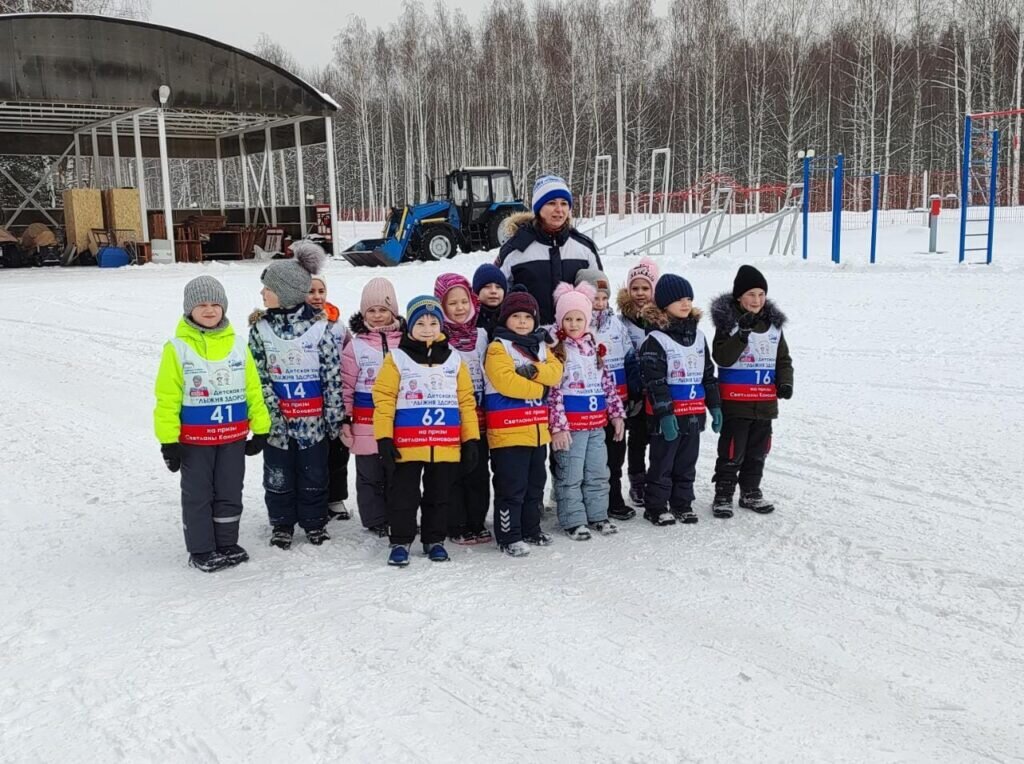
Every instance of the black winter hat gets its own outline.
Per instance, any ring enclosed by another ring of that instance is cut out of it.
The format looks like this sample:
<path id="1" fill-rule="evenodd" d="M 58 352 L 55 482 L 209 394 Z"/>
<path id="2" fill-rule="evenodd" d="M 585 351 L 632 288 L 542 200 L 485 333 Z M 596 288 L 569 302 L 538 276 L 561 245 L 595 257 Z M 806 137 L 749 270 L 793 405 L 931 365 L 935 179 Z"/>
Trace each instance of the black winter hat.
<path id="1" fill-rule="evenodd" d="M 655 301 L 659 309 L 664 310 L 672 303 L 685 298 L 693 299 L 694 294 L 691 284 L 683 277 L 673 274 L 664 274 L 659 278 L 655 287 Z"/>
<path id="2" fill-rule="evenodd" d="M 738 299 L 746 292 L 752 289 L 759 288 L 767 292 L 768 288 L 766 279 L 760 271 L 753 266 L 744 264 L 740 267 L 735 277 L 733 287 L 733 298 Z"/>
<path id="3" fill-rule="evenodd" d="M 504 326 L 512 314 L 519 312 L 529 313 L 533 317 L 535 324 L 539 324 L 539 307 L 537 301 L 529 292 L 521 291 L 511 291 L 502 304 L 499 316 L 499 323 Z"/>

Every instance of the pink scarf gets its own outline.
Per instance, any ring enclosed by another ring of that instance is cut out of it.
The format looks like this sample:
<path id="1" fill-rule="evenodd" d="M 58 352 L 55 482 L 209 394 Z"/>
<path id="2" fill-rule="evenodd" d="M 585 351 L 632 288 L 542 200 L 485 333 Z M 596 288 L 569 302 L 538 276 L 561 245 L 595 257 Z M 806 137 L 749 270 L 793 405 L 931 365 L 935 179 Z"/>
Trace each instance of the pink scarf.
<path id="1" fill-rule="evenodd" d="M 452 289 L 459 287 L 463 288 L 469 296 L 471 304 L 471 314 L 469 320 L 464 323 L 455 323 L 446 318 L 444 322 L 444 331 L 449 341 L 450 346 L 459 351 L 471 351 L 475 349 L 478 337 L 477 328 L 477 319 L 479 315 L 479 303 L 468 280 L 459 274 L 451 273 L 446 273 L 438 276 L 435 282 L 434 295 L 443 305 L 445 297 Z"/>

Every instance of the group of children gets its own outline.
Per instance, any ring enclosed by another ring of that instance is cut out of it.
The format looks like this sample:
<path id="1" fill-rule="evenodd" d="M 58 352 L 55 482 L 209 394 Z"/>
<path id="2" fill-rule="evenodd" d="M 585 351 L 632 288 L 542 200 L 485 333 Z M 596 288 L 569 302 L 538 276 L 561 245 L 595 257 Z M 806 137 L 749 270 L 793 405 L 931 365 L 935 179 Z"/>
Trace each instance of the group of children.
<path id="1" fill-rule="evenodd" d="M 491 543 L 514 558 L 553 541 L 541 527 L 543 492 L 550 470 L 559 526 L 573 541 L 617 533 L 617 523 L 636 516 L 623 495 L 622 471 L 626 463 L 629 500 L 656 526 L 698 522 L 693 507 L 696 463 L 708 413 L 719 439 L 712 513 L 731 518 L 736 485 L 740 486 L 740 506 L 763 514 L 774 510 L 759 491 L 778 399 L 792 396 L 794 372 L 782 330 L 786 318 L 766 296 L 767 280 L 752 266 L 740 267 L 731 290 L 712 301 L 713 345 L 707 346 L 690 282 L 644 258 L 630 270 L 613 312 L 609 280 L 602 271 L 586 268 L 554 290 L 555 324 L 542 327 L 536 298 L 509 286 L 502 271 L 490 264 L 479 267 L 471 280 L 450 272 L 437 277 L 432 294 L 417 296 L 401 312 L 393 285 L 380 276 L 365 283 L 358 310 L 345 325 L 326 297 L 322 249 L 308 242 L 297 242 L 291 259 L 271 262 L 261 276 L 265 309 L 251 315 L 248 342 L 236 335 L 226 317 L 227 297 L 217 279 L 203 275 L 186 284 L 183 315 L 173 340 L 166 344 L 156 387 L 155 427 L 167 468 L 181 474 L 183 522 L 191 566 L 210 572 L 248 560 L 237 541 L 246 455 L 264 454 L 263 483 L 273 546 L 288 550 L 297 524 L 314 546 L 328 541 L 328 520 L 347 519 L 348 459 L 354 455 L 357 511 L 364 528 L 390 541 L 388 565 L 406 566 L 417 534 L 429 560 L 447 561 L 446 539 L 459 544 Z M 493 532 L 485 526 L 493 488 Z"/>

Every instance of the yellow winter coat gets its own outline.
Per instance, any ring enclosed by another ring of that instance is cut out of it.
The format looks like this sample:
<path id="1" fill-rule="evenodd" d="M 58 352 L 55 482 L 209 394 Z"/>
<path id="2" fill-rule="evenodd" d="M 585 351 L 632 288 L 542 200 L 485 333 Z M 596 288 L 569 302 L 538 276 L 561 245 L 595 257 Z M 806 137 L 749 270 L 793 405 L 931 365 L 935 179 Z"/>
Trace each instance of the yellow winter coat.
<path id="1" fill-rule="evenodd" d="M 374 406 L 373 423 L 375 439 L 393 438 L 396 407 L 401 379 L 399 370 L 393 359 L 393 354 L 389 352 L 383 363 L 372 391 Z M 456 378 L 461 442 L 480 439 L 480 433 L 476 410 L 475 388 L 467 366 L 462 362 Z M 434 366 L 444 364 L 452 352 L 444 335 L 429 345 L 411 338 L 406 333 L 398 346 L 415 362 L 424 366 Z M 424 446 L 399 448 L 400 462 L 458 462 L 461 458 L 461 448 L 454 446 Z"/>
<path id="2" fill-rule="evenodd" d="M 484 366 L 486 378 L 497 392 L 507 397 L 526 400 L 543 398 L 547 388 L 560 384 L 563 371 L 563 363 L 548 351 L 546 361 L 534 363 L 539 373 L 533 381 L 516 373 L 515 361 L 500 341 L 493 341 L 488 347 Z M 487 428 L 488 445 L 491 449 L 516 446 L 536 447 L 548 444 L 551 440 L 548 423 L 497 429 Z"/>
<path id="3" fill-rule="evenodd" d="M 183 371 L 173 342 L 167 342 L 164 347 L 162 358 L 155 385 L 156 405 L 154 411 L 154 430 L 157 438 L 161 444 L 178 443 L 180 434 L 180 418 L 184 386 Z M 235 344 L 235 331 L 231 325 L 219 330 L 202 332 L 192 326 L 182 317 L 177 327 L 175 337 L 183 341 L 204 359 L 214 361 L 222 360 L 230 354 Z M 255 364 L 250 352 L 246 346 L 245 379 L 250 432 L 263 435 L 270 432 L 270 416 L 264 401 L 261 383 Z"/>

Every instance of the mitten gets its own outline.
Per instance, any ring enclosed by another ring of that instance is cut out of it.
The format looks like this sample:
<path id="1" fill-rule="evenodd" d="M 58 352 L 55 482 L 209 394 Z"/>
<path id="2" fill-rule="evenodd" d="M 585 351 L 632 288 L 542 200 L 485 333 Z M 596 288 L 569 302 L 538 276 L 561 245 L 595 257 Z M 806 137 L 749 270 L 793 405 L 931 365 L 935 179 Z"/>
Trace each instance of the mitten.
<path id="1" fill-rule="evenodd" d="M 384 471 L 389 478 L 395 471 L 397 461 L 400 457 L 400 453 L 394 444 L 393 439 L 389 438 L 377 439 L 378 454 L 383 464 Z"/>
<path id="2" fill-rule="evenodd" d="M 477 440 L 471 440 L 463 443 L 461 447 L 461 469 L 464 474 L 470 474 L 475 470 L 479 462 L 479 445 Z"/>
<path id="3" fill-rule="evenodd" d="M 675 414 L 668 414 L 661 417 L 660 424 L 660 430 L 662 435 L 666 441 L 670 442 L 675 441 L 679 435 L 678 423 Z"/>
<path id="4" fill-rule="evenodd" d="M 179 471 L 181 464 L 181 454 L 179 444 L 175 443 L 161 444 L 161 451 L 165 465 L 171 473 L 175 473 Z"/>
<path id="5" fill-rule="evenodd" d="M 536 365 L 530 363 L 516 368 L 516 373 L 524 378 L 532 380 L 537 376 L 538 372 Z"/>
<path id="6" fill-rule="evenodd" d="M 722 409 L 716 407 L 711 409 L 712 421 L 712 429 L 713 433 L 718 434 L 721 432 L 723 421 Z"/>
<path id="7" fill-rule="evenodd" d="M 782 384 L 777 387 L 777 397 L 781 399 L 787 400 L 791 399 L 793 392 L 793 385 L 789 384 Z"/>
<path id="8" fill-rule="evenodd" d="M 251 456 L 259 454 L 263 449 L 267 441 L 267 435 L 263 434 L 253 434 L 251 438 L 245 442 L 245 452 L 246 456 Z"/>

